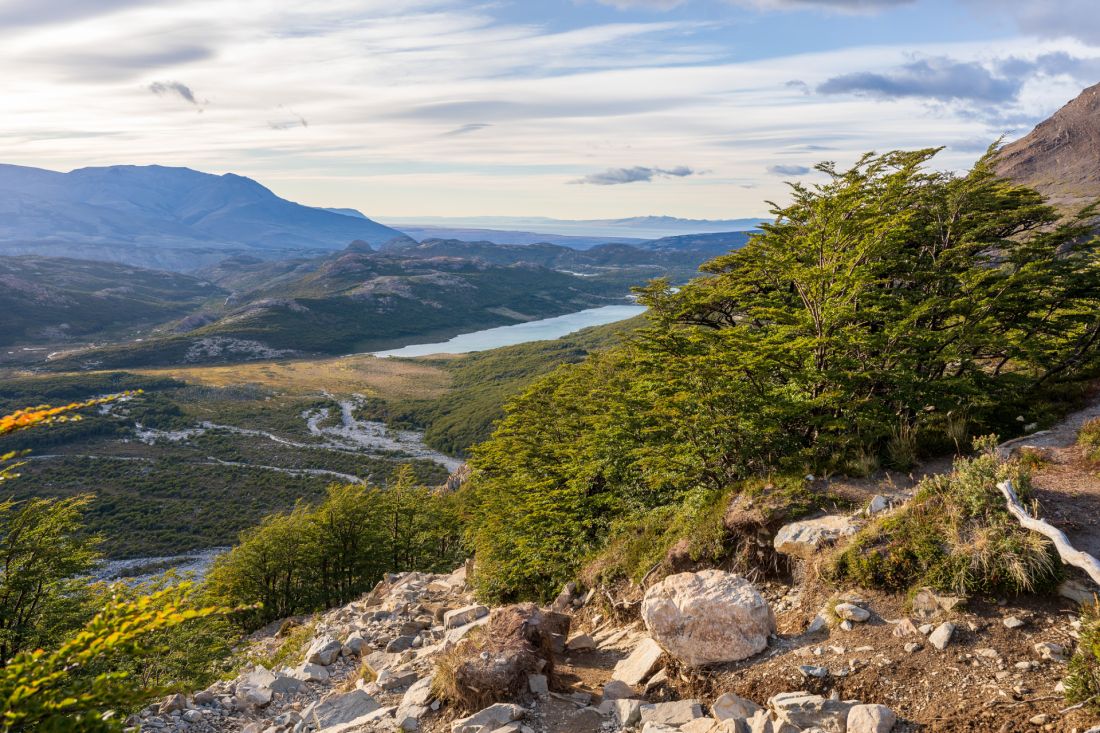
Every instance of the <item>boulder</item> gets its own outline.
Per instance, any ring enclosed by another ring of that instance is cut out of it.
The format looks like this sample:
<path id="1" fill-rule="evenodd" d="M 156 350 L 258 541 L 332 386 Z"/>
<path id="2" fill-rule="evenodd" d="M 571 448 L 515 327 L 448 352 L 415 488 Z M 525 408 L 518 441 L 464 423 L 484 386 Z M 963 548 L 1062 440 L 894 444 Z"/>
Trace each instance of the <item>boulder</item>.
<path id="1" fill-rule="evenodd" d="M 165 699 L 159 706 L 158 711 L 159 715 L 167 715 L 174 711 L 181 711 L 187 708 L 186 699 L 182 694 L 174 694 Z"/>
<path id="2" fill-rule="evenodd" d="M 862 704 L 853 706 L 849 712 L 847 720 L 847 733 L 890 733 L 896 723 L 896 717 L 892 710 L 886 706 L 874 704 Z"/>
<path id="3" fill-rule="evenodd" d="M 845 602 L 837 604 L 834 608 L 835 614 L 841 619 L 859 623 L 867 621 L 870 617 L 870 612 L 863 608 L 852 603 Z"/>
<path id="4" fill-rule="evenodd" d="M 630 699 L 636 697 L 636 693 L 631 686 L 620 680 L 612 679 L 603 686 L 602 691 L 602 696 L 604 700 Z"/>
<path id="5" fill-rule="evenodd" d="M 856 521 L 849 517 L 840 515 L 830 515 L 815 519 L 800 521 L 785 525 L 777 532 L 772 545 L 778 553 L 808 561 L 822 549 L 856 533 L 859 527 Z"/>
<path id="6" fill-rule="evenodd" d="M 536 695 L 543 696 L 549 695 L 549 682 L 547 676 L 540 674 L 532 674 L 528 676 L 528 687 L 531 693 Z"/>
<path id="7" fill-rule="evenodd" d="M 681 700 L 680 701 L 644 704 L 640 705 L 640 716 L 643 723 L 651 722 L 678 727 L 692 720 L 704 717 L 702 706 L 698 700 Z"/>
<path id="8" fill-rule="evenodd" d="M 308 720 L 318 725 L 321 729 L 348 723 L 379 709 L 380 705 L 365 691 L 356 689 L 345 693 L 335 692 L 330 694 L 308 708 L 303 714 L 303 719 Z"/>
<path id="9" fill-rule="evenodd" d="M 446 612 L 443 618 L 443 624 L 446 629 L 453 629 L 465 626 L 479 619 L 489 615 L 489 609 L 482 605 L 477 604 Z"/>
<path id="10" fill-rule="evenodd" d="M 953 623 L 945 622 L 937 627 L 928 638 L 929 642 L 937 649 L 942 651 L 947 647 L 951 640 L 956 627 Z"/>
<path id="11" fill-rule="evenodd" d="M 361 632 L 355 632 L 348 636 L 343 645 L 348 648 L 355 654 L 359 656 L 370 652 L 370 645 L 367 639 L 363 636 Z"/>
<path id="12" fill-rule="evenodd" d="M 774 617 L 768 603 L 752 584 L 741 576 L 717 570 L 705 570 L 698 572 L 673 575 L 654 585 L 646 592 L 642 605 L 642 617 L 652 636 L 665 650 L 688 666 L 694 667 L 741 660 L 763 651 L 767 646 L 769 635 L 775 631 Z"/>
<path id="13" fill-rule="evenodd" d="M 483 731 L 493 731 L 511 722 L 523 719 L 525 712 L 523 708 L 517 705 L 498 703 L 483 709 L 466 718 L 460 719 L 453 722 L 451 728 L 452 733 L 479 733 Z"/>
<path id="14" fill-rule="evenodd" d="M 817 726 L 827 733 L 846 733 L 849 711 L 858 702 L 827 699 L 819 695 L 815 695 L 804 692 L 790 692 L 773 696 L 768 702 L 769 707 L 774 711 L 777 719 L 788 723 L 796 729 L 800 730 Z"/>
<path id="15" fill-rule="evenodd" d="M 399 727 L 403 730 L 417 730 L 419 726 L 419 720 L 428 712 L 432 699 L 432 686 L 435 676 L 429 675 L 415 682 L 406 692 L 397 708 L 395 719 Z"/>
<path id="16" fill-rule="evenodd" d="M 590 635 L 586 634 L 579 634 L 569 639 L 566 645 L 566 649 L 570 651 L 588 651 L 596 648 L 596 644 Z"/>
<path id="17" fill-rule="evenodd" d="M 329 673 L 326 667 L 315 663 L 306 662 L 294 670 L 289 674 L 304 682 L 316 682 L 320 683 L 325 682 L 329 679 Z"/>
<path id="18" fill-rule="evenodd" d="M 442 658 L 447 673 L 440 678 L 445 681 L 445 694 L 468 710 L 511 699 L 528 689 L 528 677 L 532 674 L 543 674 L 553 681 L 554 649 L 556 642 L 567 634 L 570 621 L 568 616 L 540 609 L 534 604 L 527 603 L 495 609 L 486 624 L 484 633 L 469 637 Z"/>
<path id="19" fill-rule="evenodd" d="M 395 654 L 406 651 L 412 648 L 415 640 L 414 636 L 405 635 L 407 636 L 399 636 L 390 641 L 385 648 L 386 653 Z"/>
<path id="20" fill-rule="evenodd" d="M 310 663 L 325 666 L 331 665 L 339 656 L 343 646 L 340 642 L 329 636 L 323 636 L 314 640 L 306 652 L 306 661 Z"/>
<path id="21" fill-rule="evenodd" d="M 749 733 L 800 733 L 800 729 L 783 720 L 773 720 L 771 716 L 766 710 L 761 709 L 747 721 L 746 720 Z"/>
<path id="22" fill-rule="evenodd" d="M 613 708 L 615 716 L 623 727 L 630 727 L 635 725 L 640 721 L 641 715 L 641 701 L 632 699 L 619 699 L 614 701 Z"/>
<path id="23" fill-rule="evenodd" d="M 712 706 L 712 716 L 718 720 L 735 719 L 749 719 L 762 708 L 754 702 L 731 693 L 727 693 L 716 699 Z"/>
<path id="24" fill-rule="evenodd" d="M 617 663 L 613 673 L 613 680 L 617 680 L 631 687 L 639 684 L 654 672 L 665 651 L 651 638 L 646 636 L 635 648 L 629 656 Z"/>

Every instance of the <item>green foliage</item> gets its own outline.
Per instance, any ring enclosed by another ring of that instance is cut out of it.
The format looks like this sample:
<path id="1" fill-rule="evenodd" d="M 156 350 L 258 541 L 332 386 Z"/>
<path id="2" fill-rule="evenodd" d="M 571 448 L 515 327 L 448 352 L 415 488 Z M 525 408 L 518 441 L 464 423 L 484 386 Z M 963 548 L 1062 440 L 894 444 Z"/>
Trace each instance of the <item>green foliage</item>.
<path id="1" fill-rule="evenodd" d="M 118 658 L 147 658 L 159 652 L 158 642 L 167 641 L 162 635 L 190 622 L 223 613 L 224 609 L 190 607 L 190 586 L 183 584 L 145 597 L 111 601 L 73 636 L 52 651 L 38 649 L 17 654 L 0 670 L 0 731 L 20 732 L 25 731 L 94 733 L 121 730 L 120 711 L 139 705 L 154 693 L 137 685 L 129 672 L 115 668 Z"/>
<path id="2" fill-rule="evenodd" d="M 1068 665 L 1068 673 L 1065 682 L 1067 700 L 1072 703 L 1087 703 L 1091 709 L 1100 712 L 1100 605 L 1093 604 L 1086 607 L 1082 615 L 1082 626 L 1077 648 Z"/>
<path id="3" fill-rule="evenodd" d="M 965 177 L 926 169 L 935 149 L 865 157 L 847 172 L 820 165 L 828 180 L 817 187 L 794 185 L 792 204 L 774 209 L 775 220 L 745 246 L 703 266 L 710 275 L 677 290 L 658 280 L 640 292 L 650 323 L 622 347 L 557 370 L 511 402 L 493 437 L 474 451 L 469 535 L 478 555 L 480 592 L 492 598 L 545 597 L 606 542 L 612 523 L 678 502 L 698 489 L 720 492 L 746 477 L 781 472 L 842 470 L 856 464 L 912 465 L 925 445 L 943 446 L 963 429 L 946 425 L 946 415 L 966 415 L 966 431 L 1016 430 L 1015 415 L 1043 409 L 1063 385 L 1095 374 L 1100 330 L 1100 261 L 1082 219 L 1063 224 L 1038 193 L 995 177 L 990 152 Z"/>
<path id="4" fill-rule="evenodd" d="M 267 516 L 259 526 L 242 533 L 239 546 L 217 560 L 207 582 L 212 595 L 226 605 L 253 607 L 236 615 L 242 625 L 252 628 L 278 618 L 344 604 L 372 587 L 385 573 L 407 570 L 440 571 L 452 569 L 462 558 L 455 497 L 415 484 L 413 474 L 406 469 L 389 489 L 355 485 L 331 486 L 324 501 L 315 506 L 302 503 L 289 512 Z"/>
<path id="5" fill-rule="evenodd" d="M 925 478 L 911 501 L 898 511 L 877 520 L 859 532 L 835 560 L 830 572 L 834 579 L 852 582 L 862 586 L 901 590 L 924 585 L 955 593 L 990 592 L 1031 592 L 1051 587 L 1060 579 L 1060 565 L 1050 542 L 1045 537 L 1021 528 L 1006 508 L 1005 500 L 995 484 L 1010 479 L 1022 498 L 1030 492 L 1027 476 L 1018 464 L 1001 464 L 990 451 L 970 459 L 959 459 L 952 473 Z"/>
<path id="6" fill-rule="evenodd" d="M 429 362 L 449 371 L 452 376 L 451 387 L 444 396 L 432 399 L 389 402 L 377 398 L 365 407 L 366 418 L 382 420 L 395 427 L 424 428 L 426 445 L 449 455 L 466 456 L 471 447 L 489 438 L 495 423 L 504 415 L 504 404 L 520 393 L 536 379 L 551 372 L 561 364 L 581 362 L 592 351 L 617 345 L 624 335 L 636 329 L 645 320 L 639 318 L 586 329 L 560 339 L 527 343 L 464 355 L 460 358 Z"/>
<path id="7" fill-rule="evenodd" d="M 1100 461 L 1100 418 L 1093 418 L 1083 425 L 1078 434 L 1077 441 L 1077 445 L 1083 449 L 1087 458 L 1092 461 Z"/>
<path id="8" fill-rule="evenodd" d="M 90 570 L 98 560 L 97 541 L 83 533 L 82 514 L 91 499 L 87 495 L 65 500 L 32 500 L 24 502 L 0 501 L 0 637 L 0 662 L 18 652 L 48 643 L 66 624 L 85 595 L 82 582 L 73 578 Z"/>

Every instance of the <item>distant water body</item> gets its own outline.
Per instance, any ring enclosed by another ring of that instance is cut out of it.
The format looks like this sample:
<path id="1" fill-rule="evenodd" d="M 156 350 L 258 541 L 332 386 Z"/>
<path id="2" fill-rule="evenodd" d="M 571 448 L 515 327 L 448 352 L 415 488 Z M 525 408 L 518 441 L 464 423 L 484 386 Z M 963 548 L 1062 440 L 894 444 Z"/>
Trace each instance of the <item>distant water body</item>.
<path id="1" fill-rule="evenodd" d="M 393 350 L 373 352 L 377 357 L 416 357 L 434 354 L 461 354 L 487 350 L 529 342 L 557 339 L 589 327 L 609 324 L 631 318 L 645 312 L 646 307 L 633 305 L 615 305 L 584 310 L 566 315 L 461 334 L 445 342 L 412 345 Z"/>

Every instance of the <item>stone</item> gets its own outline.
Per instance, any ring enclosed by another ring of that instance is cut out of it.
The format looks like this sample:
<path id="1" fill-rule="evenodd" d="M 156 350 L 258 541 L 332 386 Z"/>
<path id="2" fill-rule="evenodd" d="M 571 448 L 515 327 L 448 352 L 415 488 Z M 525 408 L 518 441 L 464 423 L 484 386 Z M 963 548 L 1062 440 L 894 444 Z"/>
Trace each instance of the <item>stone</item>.
<path id="1" fill-rule="evenodd" d="M 411 685 L 417 681 L 419 676 L 416 670 L 407 666 L 388 668 L 379 673 L 375 682 L 381 689 L 388 691 L 394 691 Z"/>
<path id="2" fill-rule="evenodd" d="M 405 636 L 399 636 L 390 641 L 385 648 L 386 653 L 397 654 L 408 650 L 412 648 L 416 636 L 407 635 Z"/>
<path id="3" fill-rule="evenodd" d="M 834 608 L 835 614 L 841 619 L 859 623 L 867 621 L 870 617 L 870 612 L 860 606 L 850 603 L 845 602 L 837 604 Z"/>
<path id="4" fill-rule="evenodd" d="M 853 701 L 832 700 L 805 692 L 789 692 L 773 696 L 768 702 L 769 707 L 775 712 L 777 719 L 786 722 L 798 730 L 816 726 L 829 733 L 845 733 L 849 711 L 857 703 Z"/>
<path id="5" fill-rule="evenodd" d="M 918 629 L 910 619 L 906 618 L 902 618 L 895 624 L 892 635 L 896 637 L 902 637 L 910 635 L 916 635 L 920 633 Z"/>
<path id="6" fill-rule="evenodd" d="M 294 675 L 281 673 L 276 673 L 273 680 L 269 686 L 273 692 L 283 694 L 296 692 L 306 683 Z"/>
<path id="7" fill-rule="evenodd" d="M 566 644 L 566 649 L 570 651 L 589 651 L 596 648 L 596 644 L 590 635 L 586 634 L 579 634 L 569 639 Z"/>
<path id="8" fill-rule="evenodd" d="M 619 699 L 614 701 L 613 711 L 616 718 L 623 727 L 629 727 L 637 724 L 641 718 L 641 701 L 632 699 Z"/>
<path id="9" fill-rule="evenodd" d="M 325 682 L 329 679 L 329 673 L 326 667 L 315 663 L 306 662 L 291 672 L 292 675 L 305 682 L 316 682 L 320 683 Z"/>
<path id="10" fill-rule="evenodd" d="M 402 698 L 395 713 L 395 719 L 398 726 L 407 731 L 419 729 L 419 719 L 428 712 L 432 698 L 432 686 L 435 675 L 427 675 L 411 685 Z M 416 722 L 416 726 L 412 728 L 412 722 Z"/>
<path id="11" fill-rule="evenodd" d="M 907 653 L 912 654 L 920 650 L 922 647 L 921 643 L 911 642 L 904 645 L 904 649 Z"/>
<path id="12" fill-rule="evenodd" d="M 362 690 L 355 689 L 345 693 L 335 692 L 328 695 L 313 705 L 309 707 L 302 717 L 314 723 L 322 729 L 347 723 L 377 710 L 381 707 L 369 694 Z"/>
<path id="13" fill-rule="evenodd" d="M 951 640 L 956 627 L 953 623 L 945 622 L 937 627 L 928 638 L 929 642 L 937 649 L 942 651 L 947 647 Z"/>
<path id="14" fill-rule="evenodd" d="M 577 593 L 577 585 L 573 582 L 569 582 L 563 588 L 551 605 L 551 610 L 560 613 L 567 611 L 572 605 Z"/>
<path id="15" fill-rule="evenodd" d="M 344 646 L 350 649 L 356 655 L 361 656 L 366 652 L 370 652 L 370 646 L 368 640 L 363 636 L 361 632 L 355 632 L 348 636 L 344 642 Z"/>
<path id="16" fill-rule="evenodd" d="M 642 704 L 640 708 L 640 715 L 643 723 L 652 722 L 677 727 L 697 718 L 702 718 L 704 715 L 701 703 L 697 700 L 679 700 L 681 701 Z"/>
<path id="17" fill-rule="evenodd" d="M 828 668 L 822 666 L 808 665 L 802 665 L 798 667 L 799 672 L 805 677 L 822 679 L 828 677 L 830 673 Z"/>
<path id="18" fill-rule="evenodd" d="M 641 731 L 644 733 L 677 733 L 678 729 L 674 727 L 654 722 L 648 722 L 643 725 Z"/>
<path id="19" fill-rule="evenodd" d="M 196 705 L 205 706 L 210 706 L 216 702 L 216 695 L 211 690 L 204 690 L 197 693 L 193 696 L 193 701 Z"/>
<path id="20" fill-rule="evenodd" d="M 769 635 L 775 631 L 775 620 L 767 601 L 749 581 L 738 575 L 717 570 L 705 570 L 698 572 L 672 575 L 651 587 L 645 594 L 641 611 L 643 619 L 652 636 L 665 650 L 688 666 L 694 667 L 741 660 L 759 653 L 767 647 Z"/>
<path id="21" fill-rule="evenodd" d="M 665 651 L 650 637 L 645 637 L 635 648 L 630 655 L 616 664 L 612 678 L 622 682 L 629 686 L 638 685 L 654 672 Z"/>
<path id="22" fill-rule="evenodd" d="M 1044 660 L 1060 662 L 1065 661 L 1065 649 L 1061 645 L 1051 642 L 1041 642 L 1034 645 L 1034 649 L 1040 656 Z"/>
<path id="23" fill-rule="evenodd" d="M 930 617 L 942 612 L 949 612 L 964 601 L 963 597 L 939 595 L 929 588 L 923 588 L 915 594 L 911 605 L 914 612 L 923 617 Z"/>
<path id="24" fill-rule="evenodd" d="M 612 679 L 602 687 L 602 696 L 604 700 L 628 699 L 637 696 L 634 690 L 631 686 L 620 680 Z"/>
<path id="25" fill-rule="evenodd" d="M 528 687 L 531 693 L 541 696 L 549 695 L 549 684 L 547 676 L 542 674 L 532 674 L 528 676 Z"/>
<path id="26" fill-rule="evenodd" d="M 182 720 L 188 723 L 199 723 L 203 721 L 203 716 L 200 710 L 184 710 L 181 716 Z"/>
<path id="27" fill-rule="evenodd" d="M 762 708 L 754 702 L 731 693 L 726 693 L 716 699 L 711 708 L 713 717 L 719 720 L 734 719 L 746 719 L 751 717 Z"/>
<path id="28" fill-rule="evenodd" d="M 157 712 L 161 715 L 169 714 L 174 711 L 180 711 L 186 709 L 186 698 L 181 694 L 174 694 L 165 699 L 160 705 Z"/>
<path id="29" fill-rule="evenodd" d="M 858 524 L 849 517 L 838 515 L 830 515 L 821 518 L 801 521 L 785 525 L 777 532 L 772 545 L 778 553 L 806 560 L 810 559 L 824 547 L 834 544 L 841 539 L 855 534 L 858 530 Z"/>
<path id="30" fill-rule="evenodd" d="M 1014 616 L 1010 616 L 1003 619 L 1003 624 L 1006 628 L 1011 629 L 1016 629 L 1024 626 L 1024 623 L 1025 622 Z"/>
<path id="31" fill-rule="evenodd" d="M 896 716 L 891 709 L 885 706 L 876 704 L 860 704 L 852 707 L 849 712 L 847 720 L 847 733 L 890 733 L 896 723 Z"/>
<path id="32" fill-rule="evenodd" d="M 325 666 L 331 665 L 339 656 L 343 645 L 331 637 L 327 636 L 323 636 L 314 640 L 306 652 L 306 661 L 310 663 Z"/>
<path id="33" fill-rule="evenodd" d="M 470 716 L 454 721 L 451 726 L 452 733 L 481 733 L 483 729 L 487 731 L 492 731 L 507 724 L 524 718 L 525 712 L 522 707 L 512 704 L 499 703 L 488 707 Z"/>
<path id="34" fill-rule="evenodd" d="M 1058 587 L 1058 593 L 1062 596 L 1083 605 L 1091 604 L 1096 602 L 1098 591 L 1095 586 L 1074 579 L 1070 579 L 1061 583 Z"/>
<path id="35" fill-rule="evenodd" d="M 869 516 L 875 515 L 887 510 L 889 508 L 890 504 L 889 500 L 883 495 L 875 495 L 870 501 L 867 506 L 865 512 Z"/>
<path id="36" fill-rule="evenodd" d="M 714 733 L 717 723 L 713 718 L 701 717 L 692 720 L 678 727 L 678 730 L 682 733 Z"/>
<path id="37" fill-rule="evenodd" d="M 446 612 L 443 618 L 443 624 L 445 629 L 454 629 L 465 626 L 477 620 L 488 616 L 489 612 L 488 608 L 479 604 L 475 604 L 466 607 Z"/>
<path id="38" fill-rule="evenodd" d="M 751 718 L 747 722 L 749 733 L 800 733 L 800 729 L 783 720 L 773 720 L 766 710 L 760 710 Z"/>

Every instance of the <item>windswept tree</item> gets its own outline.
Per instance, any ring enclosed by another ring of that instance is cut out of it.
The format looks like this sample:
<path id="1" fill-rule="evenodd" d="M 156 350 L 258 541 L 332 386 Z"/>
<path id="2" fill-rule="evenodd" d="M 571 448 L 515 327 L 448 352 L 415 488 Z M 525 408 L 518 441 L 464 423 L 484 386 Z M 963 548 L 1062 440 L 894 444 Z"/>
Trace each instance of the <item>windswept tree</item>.
<path id="1" fill-rule="evenodd" d="M 964 431 L 1010 433 L 1021 413 L 1032 417 L 1068 386 L 1096 372 L 1100 333 L 1100 258 L 1086 223 L 1093 209 L 1064 222 L 1036 191 L 995 177 L 993 148 L 965 175 L 933 171 L 927 166 L 937 149 L 864 156 L 847 171 L 822 163 L 823 184 L 792 184 L 790 204 L 773 207 L 774 219 L 745 246 L 704 264 L 705 275 L 678 290 L 659 280 L 640 291 L 651 321 L 627 345 L 548 376 L 512 402 L 492 439 L 476 450 L 470 494 L 471 537 L 481 570 L 476 580 L 487 597 L 508 598 L 548 595 L 602 544 L 614 519 L 680 501 L 695 491 L 722 491 L 740 479 L 782 471 L 850 470 L 880 461 L 907 468 L 921 449 L 944 450 Z"/>

